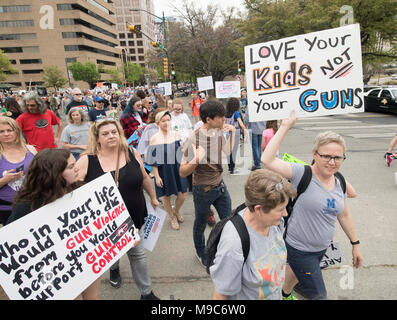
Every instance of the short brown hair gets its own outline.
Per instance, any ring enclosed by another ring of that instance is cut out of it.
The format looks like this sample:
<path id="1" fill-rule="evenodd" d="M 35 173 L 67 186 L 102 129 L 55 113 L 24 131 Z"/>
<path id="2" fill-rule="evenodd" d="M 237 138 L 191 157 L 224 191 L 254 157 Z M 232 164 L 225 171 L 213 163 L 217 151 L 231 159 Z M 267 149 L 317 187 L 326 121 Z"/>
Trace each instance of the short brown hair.
<path id="1" fill-rule="evenodd" d="M 287 180 L 276 173 L 267 169 L 259 169 L 252 172 L 249 176 L 245 184 L 245 203 L 250 211 L 254 211 L 254 206 L 260 205 L 265 213 L 267 213 L 281 204 L 287 202 L 289 198 L 297 196 L 291 184 Z"/>

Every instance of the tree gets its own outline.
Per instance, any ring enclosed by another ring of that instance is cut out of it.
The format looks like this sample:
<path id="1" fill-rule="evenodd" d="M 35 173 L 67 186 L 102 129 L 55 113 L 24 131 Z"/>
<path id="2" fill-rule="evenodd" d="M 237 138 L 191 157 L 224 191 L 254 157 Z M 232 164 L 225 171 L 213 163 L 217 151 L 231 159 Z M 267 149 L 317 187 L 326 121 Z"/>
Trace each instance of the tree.
<path id="1" fill-rule="evenodd" d="M 128 84 L 132 84 L 135 85 L 135 81 L 136 82 L 141 84 L 144 79 L 144 72 L 142 66 L 139 64 L 134 64 L 131 62 L 127 62 L 127 64 L 124 64 L 124 66 L 126 81 Z"/>
<path id="2" fill-rule="evenodd" d="M 19 72 L 14 68 L 12 66 L 11 62 L 6 54 L 0 49 L 0 81 L 3 81 L 7 79 L 7 75 L 10 74 L 14 74 Z"/>
<path id="3" fill-rule="evenodd" d="M 379 0 L 375 1 L 359 0 L 287 0 L 281 1 L 259 0 L 245 0 L 245 5 L 248 10 L 247 16 L 244 22 L 240 24 L 240 30 L 244 35 L 239 42 L 241 46 L 274 40 L 296 35 L 339 27 L 344 14 L 340 12 L 343 5 L 349 5 L 353 8 L 354 23 L 360 23 L 362 51 L 364 70 L 373 70 L 376 65 L 392 59 L 397 59 L 397 25 L 396 21 L 397 13 L 396 0 Z M 370 74 L 365 74 L 365 78 L 370 77 Z M 368 64 L 368 68 L 364 67 Z"/>
<path id="4" fill-rule="evenodd" d="M 97 82 L 101 79 L 101 75 L 99 71 L 97 69 L 96 64 L 95 64 L 91 62 L 86 62 L 84 65 L 80 62 L 73 62 L 68 68 L 72 71 L 72 75 L 75 81 L 84 81 L 88 83 L 91 89 L 95 88 Z"/>
<path id="5" fill-rule="evenodd" d="M 221 80 L 228 75 L 234 75 L 238 72 L 236 66 L 241 54 L 232 42 L 240 37 L 237 27 L 238 20 L 233 18 L 234 10 L 232 10 L 227 14 L 219 11 L 218 7 L 209 5 L 205 10 L 196 8 L 193 2 L 189 2 L 185 1 L 181 8 L 174 7 L 179 13 L 181 20 L 180 22 L 168 23 L 169 27 L 166 46 L 170 63 L 174 63 L 177 79 L 183 74 L 190 74 L 195 78 L 201 76 L 212 75 L 214 80 Z M 156 59 L 150 60 L 151 64 L 155 65 L 160 75 L 163 75 L 162 66 L 162 62 Z M 218 25 L 218 18 L 220 12 L 222 15 L 221 23 Z"/>
<path id="6" fill-rule="evenodd" d="M 48 87 L 53 87 L 55 91 L 59 88 L 63 87 L 68 81 L 63 75 L 63 71 L 59 68 L 56 66 L 47 66 L 43 68 L 44 70 L 44 75 L 43 79 L 46 83 L 47 88 Z"/>

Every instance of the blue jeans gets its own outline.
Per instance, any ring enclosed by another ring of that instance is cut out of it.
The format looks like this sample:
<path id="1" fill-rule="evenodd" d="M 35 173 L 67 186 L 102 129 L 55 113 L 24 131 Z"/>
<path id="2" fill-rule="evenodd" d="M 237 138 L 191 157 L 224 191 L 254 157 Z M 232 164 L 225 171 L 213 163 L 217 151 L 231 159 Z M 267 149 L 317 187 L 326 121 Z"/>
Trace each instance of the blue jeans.
<path id="1" fill-rule="evenodd" d="M 252 149 L 254 164 L 254 166 L 260 168 L 261 166 L 261 150 L 262 138 L 262 134 L 253 134 L 252 132 L 251 137 Z"/>
<path id="2" fill-rule="evenodd" d="M 195 212 L 195 218 L 193 228 L 193 238 L 195 247 L 198 255 L 202 258 L 205 254 L 205 241 L 204 232 L 206 227 L 209 209 L 212 204 L 215 207 L 218 213 L 220 219 L 224 219 L 231 214 L 231 198 L 224 182 L 222 181 L 219 185 L 206 192 L 204 190 L 206 186 L 205 185 L 193 186 L 193 196 Z"/>
<path id="3" fill-rule="evenodd" d="M 327 293 L 325 285 L 320 267 L 320 263 L 326 251 L 326 250 L 318 252 L 304 252 L 291 247 L 286 241 L 287 255 L 287 262 L 292 269 L 299 282 L 298 286 L 302 293 L 310 299 L 326 299 Z"/>
<path id="4" fill-rule="evenodd" d="M 80 159 L 79 158 L 81 154 L 82 153 L 75 152 L 71 152 L 71 153 L 74 157 L 76 161 Z"/>

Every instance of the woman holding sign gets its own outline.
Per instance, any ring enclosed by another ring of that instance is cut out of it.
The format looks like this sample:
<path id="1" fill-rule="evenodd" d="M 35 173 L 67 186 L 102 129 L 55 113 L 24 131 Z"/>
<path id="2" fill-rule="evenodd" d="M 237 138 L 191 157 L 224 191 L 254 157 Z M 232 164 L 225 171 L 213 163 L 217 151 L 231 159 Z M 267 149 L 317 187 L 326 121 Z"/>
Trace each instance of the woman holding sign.
<path id="1" fill-rule="evenodd" d="M 148 193 L 151 199 L 151 203 L 154 209 L 159 205 L 152 182 L 145 170 L 139 153 L 134 149 L 129 148 L 121 126 L 117 121 L 111 120 L 105 120 L 91 125 L 89 141 L 86 154 L 81 156 L 76 166 L 80 169 L 79 177 L 87 183 L 108 172 L 112 173 L 119 188 L 119 190 L 136 228 L 140 229 L 144 224 L 144 220 L 147 215 L 146 203 L 143 191 L 144 190 Z M 131 267 L 133 278 L 141 293 L 141 299 L 154 300 L 158 299 L 151 290 L 151 281 L 148 270 L 146 255 L 142 243 L 140 243 L 127 252 Z M 121 283 L 121 279 L 118 260 L 110 269 L 110 284 L 114 287 L 120 287 Z"/>
<path id="2" fill-rule="evenodd" d="M 78 169 L 75 165 L 76 162 L 74 157 L 69 150 L 61 149 L 45 149 L 37 153 L 31 163 L 25 179 L 21 188 L 15 198 L 12 213 L 7 222 L 7 224 L 11 223 L 44 206 L 62 197 L 82 185 L 83 183 L 78 181 Z M 95 281 L 76 298 L 79 300 L 95 300 L 99 299 L 100 278 Z M 51 286 L 50 282 L 47 286 Z"/>
<path id="3" fill-rule="evenodd" d="M 347 196 L 342 187 L 342 180 L 334 176 L 339 170 L 345 158 L 346 145 L 344 139 L 338 134 L 331 132 L 319 133 L 316 138 L 312 153 L 314 161 L 310 168 L 312 172 L 312 178 L 305 192 L 300 195 L 295 204 L 289 218 L 285 237 L 288 267 L 286 271 L 286 279 L 283 288 L 284 300 L 294 300 L 293 290 L 298 281 L 301 292 L 310 299 L 326 299 L 327 293 L 320 267 L 320 263 L 329 245 L 333 239 L 337 219 L 352 244 L 353 266 L 359 268 L 362 264 L 363 259 L 351 214 L 347 204 Z M 296 121 L 295 111 L 293 110 L 289 118 L 282 121 L 280 128 L 268 144 L 262 155 L 261 159 L 267 168 L 278 173 L 289 180 L 296 189 L 304 173 L 304 165 L 296 163 L 289 163 L 277 158 L 276 154 L 283 140 Z"/>

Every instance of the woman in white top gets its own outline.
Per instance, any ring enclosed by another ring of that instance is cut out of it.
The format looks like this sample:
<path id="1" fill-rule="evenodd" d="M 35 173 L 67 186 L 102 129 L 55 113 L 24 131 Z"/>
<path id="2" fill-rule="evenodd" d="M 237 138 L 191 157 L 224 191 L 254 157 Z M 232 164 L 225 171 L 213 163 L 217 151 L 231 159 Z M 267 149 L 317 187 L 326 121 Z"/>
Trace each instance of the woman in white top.
<path id="1" fill-rule="evenodd" d="M 182 142 L 183 143 L 191 133 L 192 131 L 192 125 L 190 120 L 188 116 L 184 111 L 183 102 L 179 99 L 174 99 L 172 105 L 171 122 L 172 130 L 178 132 L 181 138 Z"/>

